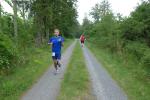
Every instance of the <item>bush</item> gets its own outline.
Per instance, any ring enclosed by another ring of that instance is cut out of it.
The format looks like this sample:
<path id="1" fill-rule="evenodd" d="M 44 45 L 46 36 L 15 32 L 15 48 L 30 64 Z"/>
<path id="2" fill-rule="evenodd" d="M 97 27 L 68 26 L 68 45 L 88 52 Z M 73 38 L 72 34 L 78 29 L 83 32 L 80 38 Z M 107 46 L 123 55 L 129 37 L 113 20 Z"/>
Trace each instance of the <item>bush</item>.
<path id="1" fill-rule="evenodd" d="M 146 66 L 150 66 L 150 49 L 148 49 L 144 52 L 144 56 L 142 58 L 142 63 Z"/>
<path id="2" fill-rule="evenodd" d="M 12 62 L 14 58 L 16 53 L 15 52 L 14 46 L 11 39 L 6 35 L 5 35 L 1 33 L 0 34 L 0 69 L 1 71 L 4 70 L 8 69 L 12 67 Z"/>
<path id="3" fill-rule="evenodd" d="M 136 60 L 140 60 L 140 62 L 143 56 L 144 58 L 144 52 L 149 48 L 146 44 L 138 42 L 134 42 L 136 41 L 132 42 L 128 42 L 126 46 L 125 47 L 127 51 L 128 52 L 133 55 L 138 59 Z"/>

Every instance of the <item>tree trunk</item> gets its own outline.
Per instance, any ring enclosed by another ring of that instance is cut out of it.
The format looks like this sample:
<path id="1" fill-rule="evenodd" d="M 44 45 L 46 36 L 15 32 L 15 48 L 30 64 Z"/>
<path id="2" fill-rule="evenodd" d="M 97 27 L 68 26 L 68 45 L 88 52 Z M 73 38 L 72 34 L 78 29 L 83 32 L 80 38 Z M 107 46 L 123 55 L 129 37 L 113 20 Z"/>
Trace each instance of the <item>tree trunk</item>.
<path id="1" fill-rule="evenodd" d="M 0 1 L 0 34 L 2 32 L 2 28 L 1 27 L 2 27 L 1 22 L 1 18 L 2 10 L 1 3 Z"/>
<path id="2" fill-rule="evenodd" d="M 16 0 L 11 1 L 13 2 L 13 10 L 14 14 L 13 18 L 14 24 L 14 35 L 17 41 L 18 32 L 17 21 L 17 9 Z"/>
<path id="3" fill-rule="evenodd" d="M 50 40 L 49 39 L 49 29 L 46 29 L 46 41 Z"/>
<path id="4" fill-rule="evenodd" d="M 24 28 L 26 28 L 25 17 L 25 4 L 24 0 L 22 0 L 23 5 L 22 6 L 22 15 L 24 23 Z"/>

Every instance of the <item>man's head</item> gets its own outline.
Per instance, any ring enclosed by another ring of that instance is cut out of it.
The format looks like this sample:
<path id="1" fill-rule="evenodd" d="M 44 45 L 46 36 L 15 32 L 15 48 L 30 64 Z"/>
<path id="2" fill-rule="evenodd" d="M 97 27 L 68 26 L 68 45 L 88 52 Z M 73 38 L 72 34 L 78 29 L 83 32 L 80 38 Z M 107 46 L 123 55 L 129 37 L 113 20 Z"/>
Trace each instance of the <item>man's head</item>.
<path id="1" fill-rule="evenodd" d="M 54 35 L 59 36 L 60 32 L 59 29 L 54 29 Z"/>

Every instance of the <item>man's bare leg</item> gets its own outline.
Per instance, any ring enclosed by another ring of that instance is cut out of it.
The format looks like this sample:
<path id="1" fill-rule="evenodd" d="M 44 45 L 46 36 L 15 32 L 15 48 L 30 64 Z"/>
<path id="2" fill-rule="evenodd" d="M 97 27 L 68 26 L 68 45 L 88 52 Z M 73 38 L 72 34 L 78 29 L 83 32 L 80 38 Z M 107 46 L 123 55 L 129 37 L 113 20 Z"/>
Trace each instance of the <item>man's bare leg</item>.
<path id="1" fill-rule="evenodd" d="M 60 68 L 61 66 L 60 60 L 57 60 L 57 64 Z"/>
<path id="2" fill-rule="evenodd" d="M 55 70 L 56 68 L 56 72 L 58 70 L 57 65 L 57 60 L 53 59 Z"/>

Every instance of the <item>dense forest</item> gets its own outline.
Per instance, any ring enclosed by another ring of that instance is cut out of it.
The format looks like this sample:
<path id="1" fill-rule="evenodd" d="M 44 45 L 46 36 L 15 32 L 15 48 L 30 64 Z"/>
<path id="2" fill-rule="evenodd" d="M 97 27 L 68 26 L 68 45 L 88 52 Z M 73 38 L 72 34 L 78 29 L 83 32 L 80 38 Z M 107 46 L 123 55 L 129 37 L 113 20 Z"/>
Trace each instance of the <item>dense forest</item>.
<path id="1" fill-rule="evenodd" d="M 20 62 L 24 62 L 24 52 L 29 51 L 26 49 L 33 47 L 39 47 L 48 42 L 49 37 L 53 35 L 52 33 L 53 33 L 54 28 L 58 28 L 61 30 L 61 34 L 66 37 L 72 37 L 74 32 L 75 32 L 74 29 L 78 26 L 77 17 L 76 4 L 77 0 L 5 0 L 13 9 L 13 14 L 8 13 L 4 11 L 2 6 L 0 4 L 0 73 L 2 74 L 4 71 L 9 70 L 14 67 Z"/>

